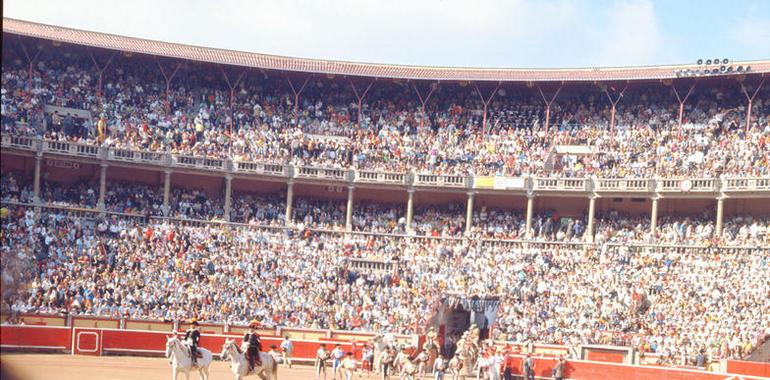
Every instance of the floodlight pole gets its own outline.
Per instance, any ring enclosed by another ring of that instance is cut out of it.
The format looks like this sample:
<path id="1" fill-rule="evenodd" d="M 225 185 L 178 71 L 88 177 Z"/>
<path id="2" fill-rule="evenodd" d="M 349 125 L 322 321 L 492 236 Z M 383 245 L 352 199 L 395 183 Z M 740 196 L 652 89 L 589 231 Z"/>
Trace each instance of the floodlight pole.
<path id="1" fill-rule="evenodd" d="M 434 84 L 436 85 L 432 85 L 427 95 L 423 97 L 416 83 L 412 86 L 414 90 L 417 95 L 421 105 L 421 111 L 422 115 L 420 123 L 421 130 L 424 126 L 424 121 L 426 117 L 425 106 L 434 92 L 437 88 L 438 81 Z"/>
<path id="2" fill-rule="evenodd" d="M 166 111 L 170 113 L 170 85 L 174 77 L 177 73 L 181 66 L 182 65 L 178 61 L 174 69 L 170 74 L 166 74 L 165 70 L 156 56 L 156 62 L 166 82 Z"/>
<path id="3" fill-rule="evenodd" d="M 561 90 L 563 86 L 563 81 L 554 94 L 551 98 L 550 101 L 546 99 L 545 95 L 538 83 L 537 87 L 546 106 L 545 130 L 546 137 L 548 135 L 549 131 L 550 115 L 551 107 Z"/>
<path id="4" fill-rule="evenodd" d="M 225 81 L 228 86 L 230 91 L 229 104 L 230 113 L 229 132 L 230 146 L 229 148 L 231 156 L 232 154 L 233 130 L 234 111 L 233 110 L 234 94 L 234 90 L 238 85 L 241 81 L 247 69 L 242 70 L 234 83 L 231 83 L 227 74 L 223 67 L 220 64 L 220 71 L 221 71 Z"/>
<path id="5" fill-rule="evenodd" d="M 32 82 L 33 81 L 32 76 L 34 62 L 35 62 L 41 51 L 38 47 L 38 49 L 34 56 L 30 57 L 29 53 L 24 43 L 19 36 L 19 43 L 27 59 L 28 65 L 28 86 L 27 90 L 31 92 L 33 87 Z"/>
<path id="6" fill-rule="evenodd" d="M 353 81 L 349 80 L 350 85 L 355 95 L 358 100 L 358 105 L 357 122 L 360 129 L 361 124 L 362 110 L 362 106 L 363 100 L 372 86 L 376 78 L 371 80 L 364 91 L 360 94 L 357 89 Z"/>
<path id="7" fill-rule="evenodd" d="M 294 95 L 294 107 L 295 121 L 295 125 L 298 125 L 299 121 L 299 117 L 298 108 L 299 97 L 305 88 L 310 78 L 306 78 L 303 83 L 301 87 L 297 91 L 291 79 L 286 75 L 286 79 Z"/>
<path id="8" fill-rule="evenodd" d="M 90 52 L 90 56 L 98 73 L 97 96 L 102 97 L 104 92 L 102 91 L 103 85 L 103 75 L 106 70 L 110 65 L 116 53 L 114 51 L 104 66 L 100 65 L 95 58 L 93 52 Z"/>
<path id="9" fill-rule="evenodd" d="M 678 123 L 680 134 L 681 132 L 681 128 L 683 120 L 684 109 L 684 105 L 691 94 L 697 83 L 696 80 L 690 87 L 684 98 L 681 98 L 675 86 L 672 81 L 672 88 L 674 93 L 676 97 L 679 102 L 679 108 Z"/>
<path id="10" fill-rule="evenodd" d="M 748 101 L 747 109 L 746 124 L 746 132 L 748 133 L 750 127 L 752 110 L 753 104 L 753 100 L 756 96 L 767 78 L 764 75 L 761 81 L 753 93 L 750 97 L 743 83 L 741 81 L 741 88 L 746 97 Z"/>
<path id="11" fill-rule="evenodd" d="M 477 93 L 483 104 L 483 115 L 482 126 L 485 136 L 487 131 L 487 125 L 488 107 L 501 85 L 501 81 L 498 81 L 497 85 L 491 93 L 486 99 L 482 94 L 478 86 L 474 82 L 474 87 Z"/>
<path id="12" fill-rule="evenodd" d="M 616 106 L 623 97 L 625 92 L 629 85 L 628 81 L 625 87 L 619 93 L 617 99 L 613 100 L 613 99 L 608 90 L 605 87 L 604 91 L 612 106 L 611 111 L 610 131 L 614 134 L 615 127 L 616 111 Z"/>

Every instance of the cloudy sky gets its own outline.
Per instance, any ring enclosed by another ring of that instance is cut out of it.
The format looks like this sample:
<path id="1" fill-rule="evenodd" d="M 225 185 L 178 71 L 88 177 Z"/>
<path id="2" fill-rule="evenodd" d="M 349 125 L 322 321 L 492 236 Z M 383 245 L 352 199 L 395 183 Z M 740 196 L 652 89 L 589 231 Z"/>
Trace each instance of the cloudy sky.
<path id="1" fill-rule="evenodd" d="M 556 0 L 552 1 L 514 0 L 257 0 L 250 1 L 148 0 L 117 1 L 104 0 L 4 0 L 4 16 L 50 24 L 172 42 L 281 55 L 369 62 L 448 66 L 496 67 L 575 67 L 643 65 L 693 62 L 700 57 L 726 57 L 734 60 L 770 59 L 770 0 L 616 0 Z"/>

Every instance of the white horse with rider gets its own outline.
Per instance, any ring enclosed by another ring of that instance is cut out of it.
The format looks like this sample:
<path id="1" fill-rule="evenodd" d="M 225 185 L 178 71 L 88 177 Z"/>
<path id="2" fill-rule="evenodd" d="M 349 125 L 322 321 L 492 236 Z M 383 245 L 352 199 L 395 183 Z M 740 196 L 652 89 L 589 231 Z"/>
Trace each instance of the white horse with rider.
<path id="1" fill-rule="evenodd" d="M 254 367 L 250 372 L 248 360 L 245 353 L 247 350 L 246 346 L 239 348 L 233 339 L 227 339 L 224 344 L 220 356 L 223 360 L 230 360 L 231 373 L 233 373 L 235 380 L 240 380 L 247 376 L 256 375 L 263 380 L 278 380 L 277 372 L 278 368 L 278 364 L 271 354 L 259 352 L 259 356 L 262 364 Z"/>
<path id="2" fill-rule="evenodd" d="M 397 341 L 393 334 L 387 333 L 389 334 L 379 334 L 370 339 L 374 348 L 374 372 L 378 374 L 381 372 L 381 362 L 380 357 L 382 352 L 389 346 L 393 347 Z"/>
<path id="3" fill-rule="evenodd" d="M 175 336 L 171 336 L 167 338 L 165 354 L 166 358 L 170 358 L 172 367 L 172 379 L 176 380 L 180 372 L 185 374 L 186 379 L 190 380 L 190 372 L 197 370 L 202 380 L 207 380 L 209 373 L 209 367 L 213 359 L 211 352 L 204 348 L 198 346 L 198 357 L 196 363 L 192 362 L 190 347 Z"/>

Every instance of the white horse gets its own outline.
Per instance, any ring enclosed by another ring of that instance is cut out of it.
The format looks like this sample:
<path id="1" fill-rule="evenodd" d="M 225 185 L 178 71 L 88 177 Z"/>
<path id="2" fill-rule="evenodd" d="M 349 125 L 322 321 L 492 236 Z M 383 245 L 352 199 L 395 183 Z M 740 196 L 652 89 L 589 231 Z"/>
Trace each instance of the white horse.
<path id="1" fill-rule="evenodd" d="M 171 359 L 172 371 L 172 380 L 176 380 L 179 373 L 183 372 L 188 380 L 190 379 L 190 372 L 194 370 L 198 371 L 199 375 L 202 380 L 207 380 L 209 373 L 209 367 L 212 361 L 212 354 L 204 348 L 199 347 L 198 351 L 201 355 L 194 366 L 192 362 L 190 352 L 190 348 L 175 336 L 167 337 L 165 356 Z"/>
<path id="2" fill-rule="evenodd" d="M 378 375 L 381 371 L 381 364 L 380 355 L 388 346 L 392 346 L 395 342 L 395 337 L 390 334 L 379 334 L 370 339 L 374 347 L 374 370 Z"/>
<path id="3" fill-rule="evenodd" d="M 486 358 L 484 357 L 479 358 L 476 363 L 477 367 L 476 375 L 476 379 L 480 379 L 499 380 L 502 368 L 503 360 L 501 356 L 494 356 Z"/>
<path id="4" fill-rule="evenodd" d="M 278 368 L 278 364 L 271 355 L 263 352 L 258 353 L 261 360 L 261 366 L 257 366 L 249 373 L 249 364 L 245 354 L 235 343 L 233 339 L 227 339 L 224 344 L 220 356 L 223 360 L 231 360 L 230 366 L 235 380 L 240 380 L 246 376 L 257 375 L 264 380 L 278 380 L 277 372 Z"/>

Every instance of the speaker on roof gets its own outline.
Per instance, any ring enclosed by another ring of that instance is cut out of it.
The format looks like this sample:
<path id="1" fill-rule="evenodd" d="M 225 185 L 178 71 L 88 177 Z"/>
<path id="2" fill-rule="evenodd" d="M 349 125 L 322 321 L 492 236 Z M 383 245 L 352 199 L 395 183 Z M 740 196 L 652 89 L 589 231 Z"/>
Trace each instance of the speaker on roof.
<path id="1" fill-rule="evenodd" d="M 727 72 L 730 73 L 733 71 L 733 66 L 728 66 L 727 68 Z"/>
<path id="2" fill-rule="evenodd" d="M 720 59 L 718 58 L 717 58 L 713 60 L 713 63 L 716 65 L 720 63 Z"/>
<path id="3" fill-rule="evenodd" d="M 725 57 L 722 61 L 722 64 L 727 65 L 729 62 L 730 61 L 726 58 Z"/>
<path id="4" fill-rule="evenodd" d="M 719 72 L 725 73 L 727 71 L 727 67 L 723 65 L 721 65 L 719 70 L 721 71 Z"/>
<path id="5" fill-rule="evenodd" d="M 712 74 L 717 74 L 721 71 L 720 70 L 719 68 L 715 68 L 712 70 Z"/>
<path id="6" fill-rule="evenodd" d="M 709 60 L 706 60 L 705 64 L 707 65 L 711 65 L 712 62 L 711 59 L 707 59 Z"/>
<path id="7" fill-rule="evenodd" d="M 697 62 L 698 65 L 702 65 L 703 63 L 703 59 L 698 59 Z"/>
<path id="8" fill-rule="evenodd" d="M 752 66 L 746 66 L 745 69 L 746 72 L 750 71 L 751 67 Z"/>
<path id="9" fill-rule="evenodd" d="M 740 73 L 741 72 L 743 72 L 743 66 L 738 66 L 736 69 L 736 71 Z"/>

